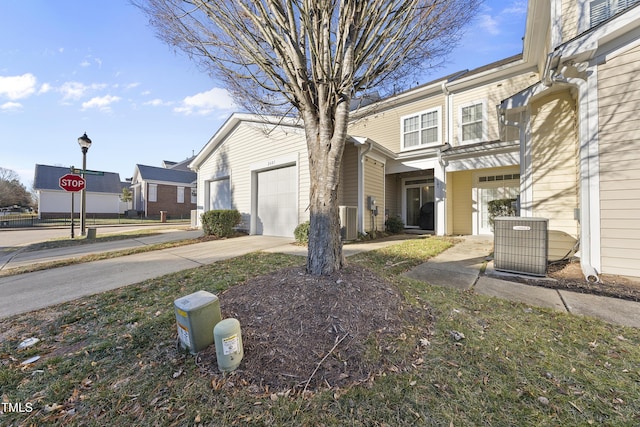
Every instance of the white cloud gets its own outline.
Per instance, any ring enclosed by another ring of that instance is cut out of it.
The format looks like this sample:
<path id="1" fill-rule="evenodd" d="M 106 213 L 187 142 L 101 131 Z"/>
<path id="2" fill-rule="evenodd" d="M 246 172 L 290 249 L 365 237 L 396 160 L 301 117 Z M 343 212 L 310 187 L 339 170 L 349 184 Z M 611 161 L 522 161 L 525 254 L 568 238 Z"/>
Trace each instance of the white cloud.
<path id="1" fill-rule="evenodd" d="M 213 88 L 212 90 L 187 97 L 182 101 L 181 106 L 174 108 L 175 112 L 187 115 L 195 114 L 198 115 L 206 115 L 218 110 L 228 110 L 235 109 L 236 105 L 227 91 L 220 88 Z"/>
<path id="2" fill-rule="evenodd" d="M 100 110 L 105 112 L 110 111 L 111 104 L 117 102 L 121 100 L 121 98 L 117 96 L 107 95 L 102 97 L 95 97 L 86 102 L 82 103 L 82 110 L 84 110 L 92 108 L 96 108 Z"/>
<path id="3" fill-rule="evenodd" d="M 31 73 L 27 73 L 19 76 L 8 76 L 6 77 L 0 76 L 0 96 L 4 96 L 11 100 L 15 100 L 25 98 L 35 93 L 37 80 L 35 76 Z"/>
<path id="4" fill-rule="evenodd" d="M 478 17 L 479 21 L 478 25 L 482 30 L 487 32 L 492 35 L 496 35 L 500 34 L 500 24 L 498 19 L 487 14 L 483 14 Z"/>
<path id="5" fill-rule="evenodd" d="M 172 102 L 166 101 L 156 98 L 156 99 L 151 100 L 143 103 L 143 105 L 147 105 L 156 107 L 159 106 L 168 106 L 172 105 Z"/>
<path id="6" fill-rule="evenodd" d="M 527 11 L 527 2 L 524 0 L 517 0 L 513 2 L 502 11 L 503 14 L 518 15 L 525 15 Z"/>
<path id="7" fill-rule="evenodd" d="M 50 84 L 49 83 L 46 83 L 42 84 L 38 92 L 38 94 L 43 94 L 48 92 L 52 90 L 52 88 Z"/>
<path id="8" fill-rule="evenodd" d="M 82 83 L 78 82 L 66 82 L 58 89 L 63 95 L 63 101 L 70 100 L 78 100 L 88 92 L 103 89 L 107 86 L 104 84 L 96 84 L 86 85 Z"/>
<path id="9" fill-rule="evenodd" d="M 79 65 L 82 67 L 88 67 L 92 64 L 89 61 L 86 60 L 82 61 Z"/>
<path id="10" fill-rule="evenodd" d="M 5 111 L 14 111 L 19 110 L 23 108 L 22 104 L 14 102 L 7 102 L 1 105 L 0 106 L 0 110 Z"/>

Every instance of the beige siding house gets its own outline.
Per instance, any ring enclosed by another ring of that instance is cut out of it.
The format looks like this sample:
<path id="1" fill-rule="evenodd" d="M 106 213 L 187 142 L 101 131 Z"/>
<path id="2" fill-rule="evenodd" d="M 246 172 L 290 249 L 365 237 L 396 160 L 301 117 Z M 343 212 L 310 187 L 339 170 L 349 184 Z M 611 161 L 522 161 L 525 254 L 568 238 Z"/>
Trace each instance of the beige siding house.
<path id="1" fill-rule="evenodd" d="M 399 217 L 407 227 L 426 230 L 438 235 L 491 234 L 487 205 L 494 199 L 517 198 L 521 216 L 547 218 L 549 226 L 549 261 L 579 255 L 585 277 L 596 281 L 600 274 L 616 274 L 640 277 L 640 136 L 640 0 L 530 0 L 522 54 L 470 71 L 465 70 L 378 101 L 352 112 L 348 141 L 344 152 L 339 199 L 342 214 L 355 215 L 360 234 L 383 229 L 386 217 Z M 304 134 L 299 122 L 235 113 L 197 155 L 191 166 L 198 174 L 198 211 L 231 206 L 243 212 L 243 228 L 252 233 L 291 235 L 295 226 L 308 218 L 309 175 Z"/>
<path id="2" fill-rule="evenodd" d="M 309 179 L 306 146 L 303 130 L 293 121 L 263 120 L 256 116 L 235 114 L 231 117 L 211 139 L 189 165 L 197 174 L 198 199 L 197 208 L 199 222 L 201 213 L 214 209 L 237 209 L 242 215 L 241 228 L 252 234 L 262 234 L 292 236 L 296 225 L 308 219 Z"/>
<path id="3" fill-rule="evenodd" d="M 549 217 L 551 258 L 562 256 L 574 240 L 585 276 L 594 282 L 602 274 L 614 274 L 640 277 L 640 167 L 638 162 L 640 146 L 638 112 L 640 105 L 640 2 L 605 0 L 530 1 L 526 37 L 544 48 L 538 55 L 538 68 L 541 79 L 534 85 L 503 100 L 499 113 L 517 121 L 520 132 L 522 181 L 521 186 L 522 215 Z"/>

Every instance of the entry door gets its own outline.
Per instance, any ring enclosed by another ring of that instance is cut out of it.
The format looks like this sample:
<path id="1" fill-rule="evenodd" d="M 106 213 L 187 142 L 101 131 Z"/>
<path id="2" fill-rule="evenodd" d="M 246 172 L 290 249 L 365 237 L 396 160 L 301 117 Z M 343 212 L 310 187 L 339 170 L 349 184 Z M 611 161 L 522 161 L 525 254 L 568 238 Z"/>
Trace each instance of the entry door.
<path id="1" fill-rule="evenodd" d="M 406 214 L 405 223 L 407 228 L 420 228 L 428 230 L 434 230 L 435 212 L 435 208 L 434 204 L 435 198 L 434 178 L 425 178 L 405 181 L 405 210 Z"/>

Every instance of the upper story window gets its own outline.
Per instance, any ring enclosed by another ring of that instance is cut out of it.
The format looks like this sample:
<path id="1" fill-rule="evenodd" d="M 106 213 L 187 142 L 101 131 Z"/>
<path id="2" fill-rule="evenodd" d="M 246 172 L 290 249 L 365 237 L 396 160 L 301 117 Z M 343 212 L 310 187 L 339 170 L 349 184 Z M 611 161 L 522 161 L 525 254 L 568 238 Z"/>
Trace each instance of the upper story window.
<path id="1" fill-rule="evenodd" d="M 590 26 L 593 27 L 605 21 L 620 12 L 640 2 L 640 0 L 592 0 L 590 3 Z"/>
<path id="2" fill-rule="evenodd" d="M 432 146 L 440 144 L 440 116 L 441 118 L 440 107 L 410 116 L 405 116 L 401 118 L 402 134 L 402 151 Z"/>
<path id="3" fill-rule="evenodd" d="M 478 142 L 481 142 L 484 138 L 486 126 L 486 107 L 484 102 L 478 102 L 466 105 L 465 105 L 460 108 L 460 137 L 461 143 L 466 144 Z"/>

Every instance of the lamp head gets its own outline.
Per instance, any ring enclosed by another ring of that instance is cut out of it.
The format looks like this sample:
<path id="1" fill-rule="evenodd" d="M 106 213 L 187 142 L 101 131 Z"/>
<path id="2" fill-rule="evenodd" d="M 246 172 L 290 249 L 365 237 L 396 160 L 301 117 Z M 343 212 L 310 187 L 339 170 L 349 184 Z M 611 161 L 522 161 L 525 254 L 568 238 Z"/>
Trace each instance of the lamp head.
<path id="1" fill-rule="evenodd" d="M 86 131 L 82 136 L 78 138 L 78 142 L 81 148 L 85 151 L 91 146 L 92 142 L 88 137 L 86 133 Z"/>

